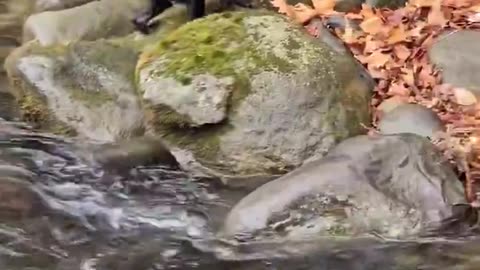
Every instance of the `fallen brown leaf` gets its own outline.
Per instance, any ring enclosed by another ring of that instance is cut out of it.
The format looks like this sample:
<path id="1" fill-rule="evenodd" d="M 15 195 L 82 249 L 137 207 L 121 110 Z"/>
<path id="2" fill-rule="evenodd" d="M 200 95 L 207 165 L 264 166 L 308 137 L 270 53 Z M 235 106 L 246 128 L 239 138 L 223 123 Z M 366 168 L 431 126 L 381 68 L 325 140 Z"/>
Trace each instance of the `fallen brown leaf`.
<path id="1" fill-rule="evenodd" d="M 470 91 L 464 88 L 455 88 L 454 87 L 453 92 L 455 98 L 455 102 L 460 105 L 466 106 L 470 106 L 475 104 L 477 103 L 477 99 L 475 95 Z"/>
<path id="2" fill-rule="evenodd" d="M 411 54 L 410 48 L 409 50 L 405 45 L 401 44 L 398 44 L 393 47 L 393 49 L 395 54 L 398 58 L 400 60 L 403 62 L 408 59 L 408 58 Z"/>
<path id="3" fill-rule="evenodd" d="M 442 0 L 435 0 L 428 15 L 427 20 L 428 24 L 434 26 L 441 26 L 441 27 L 445 26 L 448 21 L 445 17 L 442 10 Z"/>
<path id="4" fill-rule="evenodd" d="M 400 26 L 394 28 L 390 31 L 389 36 L 387 39 L 387 43 L 390 44 L 395 44 L 400 42 L 405 41 L 409 39 L 409 35 L 408 34 L 405 30 L 405 28 L 403 24 L 398 25 Z"/>
<path id="5" fill-rule="evenodd" d="M 377 34 L 381 32 L 385 29 L 383 21 L 378 17 L 372 17 L 364 21 L 360 24 L 361 29 L 365 32 L 373 35 Z"/>
<path id="6" fill-rule="evenodd" d="M 377 50 L 367 57 L 367 62 L 369 67 L 378 68 L 384 66 L 385 66 L 386 63 L 392 59 L 390 55 L 388 54 L 382 53 L 382 52 Z"/>
<path id="7" fill-rule="evenodd" d="M 309 21 L 317 15 L 316 11 L 310 7 L 305 5 L 301 3 L 299 3 L 294 6 L 294 10 L 295 12 L 293 18 L 294 16 L 295 21 L 302 24 L 307 22 Z"/>
<path id="8" fill-rule="evenodd" d="M 392 83 L 388 90 L 387 94 L 393 96 L 401 96 L 405 97 L 409 96 L 411 91 L 402 84 L 404 83 L 395 82 L 397 83 Z"/>
<path id="9" fill-rule="evenodd" d="M 312 0 L 312 3 L 315 10 L 318 15 L 325 15 L 335 13 L 334 8 L 336 4 L 336 0 Z"/>

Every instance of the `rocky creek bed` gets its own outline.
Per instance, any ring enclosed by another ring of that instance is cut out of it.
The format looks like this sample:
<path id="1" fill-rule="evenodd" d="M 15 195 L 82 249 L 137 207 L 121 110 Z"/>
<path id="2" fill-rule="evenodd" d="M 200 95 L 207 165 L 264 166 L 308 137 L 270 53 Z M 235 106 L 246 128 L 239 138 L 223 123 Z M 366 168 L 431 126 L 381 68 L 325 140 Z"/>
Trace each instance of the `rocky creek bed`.
<path id="1" fill-rule="evenodd" d="M 224 11 L 218 1 L 207 1 L 208 17 L 186 23 L 186 7 L 174 6 L 155 18 L 158 28 L 148 37 L 135 32 L 131 20 L 149 8 L 148 1 L 126 0 L 4 2 L 5 11 L 0 16 L 0 28 L 19 44 L 6 43 L 5 74 L 0 81 L 0 269 L 83 270 L 228 269 L 476 269 L 479 260 L 478 213 L 467 202 L 460 175 L 430 140 L 446 129 L 441 119 L 430 109 L 416 104 L 389 104 L 379 122 L 379 134 L 366 136 L 371 118 L 371 101 L 375 82 L 337 38 L 328 32 L 318 20 L 314 22 L 324 34 L 316 39 L 282 16 L 260 7 L 247 10 L 236 6 Z M 453 50 L 441 43 L 432 53 L 445 66 L 455 68 L 447 63 Z M 455 42 L 465 42 L 461 35 L 467 35 L 469 43 L 478 38 L 474 34 L 460 31 L 449 36 Z M 461 53 L 475 55 L 477 49 L 468 46 Z M 480 68 L 477 62 L 471 62 L 469 68 Z"/>

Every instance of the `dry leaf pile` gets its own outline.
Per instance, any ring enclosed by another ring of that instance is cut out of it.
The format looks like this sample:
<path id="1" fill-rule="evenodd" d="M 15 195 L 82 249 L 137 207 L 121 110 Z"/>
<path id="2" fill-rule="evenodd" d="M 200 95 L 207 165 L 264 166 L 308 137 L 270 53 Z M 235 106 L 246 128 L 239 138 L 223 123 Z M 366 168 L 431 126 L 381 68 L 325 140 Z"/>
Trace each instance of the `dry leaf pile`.
<path id="1" fill-rule="evenodd" d="M 427 52 L 433 41 L 460 29 L 480 29 L 480 0 L 410 0 L 404 7 L 393 10 L 384 8 L 372 8 L 364 4 L 357 12 L 343 13 L 334 11 L 335 0 L 312 0 L 313 6 L 298 4 L 294 6 L 288 5 L 285 0 L 271 0 L 272 4 L 282 13 L 298 23 L 305 24 L 315 17 L 327 21 L 332 16 L 342 16 L 345 20 L 345 28 L 331 29 L 346 45 L 357 59 L 367 68 L 373 78 L 378 82 L 372 102 L 375 112 L 372 118 L 374 126 L 381 112 L 378 108 L 382 102 L 389 101 L 416 103 L 423 105 L 435 111 L 446 124 L 447 131 L 443 139 L 435 141 L 448 157 L 455 161 L 458 168 L 465 172 L 467 196 L 471 202 L 475 199 L 473 184 L 480 176 L 480 104 L 474 94 L 467 89 L 453 87 L 442 83 L 440 71 L 435 69 L 429 62 Z M 309 33 L 316 36 L 320 31 L 306 26 Z"/>

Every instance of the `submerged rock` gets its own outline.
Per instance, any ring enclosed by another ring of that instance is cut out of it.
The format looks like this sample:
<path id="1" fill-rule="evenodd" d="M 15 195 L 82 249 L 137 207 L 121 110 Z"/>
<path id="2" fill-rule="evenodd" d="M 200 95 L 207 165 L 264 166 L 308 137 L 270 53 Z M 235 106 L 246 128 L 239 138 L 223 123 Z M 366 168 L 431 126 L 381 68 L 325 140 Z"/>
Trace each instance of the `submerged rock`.
<path id="1" fill-rule="evenodd" d="M 151 137 L 143 137 L 130 140 L 103 145 L 94 151 L 94 159 L 101 164 L 104 169 L 116 171 L 124 171 L 139 166 L 155 165 L 160 164 L 177 167 L 178 163 L 167 147 L 160 139 Z"/>
<path id="2" fill-rule="evenodd" d="M 267 232 L 295 237 L 314 234 L 319 235 L 358 235 L 373 232 L 389 237 L 407 237 L 437 226 L 445 219 L 452 215 L 452 206 L 466 204 L 463 188 L 448 164 L 427 139 L 411 134 L 403 134 L 374 137 L 360 136 L 346 140 L 337 146 L 323 159 L 309 163 L 278 179 L 264 185 L 245 197 L 231 210 L 226 219 L 221 234 L 228 236 L 244 233 L 256 235 Z"/>
<path id="3" fill-rule="evenodd" d="M 32 181 L 34 177 L 32 173 L 23 168 L 11 165 L 1 164 L 0 167 L 0 219 L 3 221 L 8 218 L 19 218 L 33 215 L 41 202 L 39 197 L 32 188 L 30 181 Z"/>
<path id="4" fill-rule="evenodd" d="M 70 133 L 74 132 L 89 138 L 102 141 L 109 141 L 143 134 L 143 114 L 140 103 L 137 97 L 134 82 L 134 72 L 137 53 L 133 50 L 112 44 L 106 41 L 72 43 L 68 46 L 41 47 L 34 43 L 18 48 L 7 60 L 6 67 L 11 85 L 11 90 L 17 100 L 24 119 L 35 124 L 39 127 L 57 133 Z"/>
<path id="5" fill-rule="evenodd" d="M 231 175 L 239 176 L 280 174 L 302 164 L 307 158 L 320 157 L 341 140 L 365 132 L 361 125 L 369 123 L 369 101 L 373 85 L 371 79 L 362 73 L 362 68 L 350 54 L 338 52 L 324 43 L 309 36 L 302 28 L 292 25 L 282 16 L 264 12 L 229 12 L 208 16 L 184 25 L 160 40 L 141 55 L 137 68 L 138 89 L 147 110 L 148 123 L 153 133 L 160 135 L 170 144 L 184 151 L 189 151 L 200 164 L 222 176 Z"/>
<path id="6" fill-rule="evenodd" d="M 380 120 L 378 124 L 378 128 L 382 134 L 411 133 L 426 137 L 433 138 L 439 132 L 445 130 L 441 120 L 436 113 L 422 105 L 414 104 L 403 104 L 386 113 Z"/>

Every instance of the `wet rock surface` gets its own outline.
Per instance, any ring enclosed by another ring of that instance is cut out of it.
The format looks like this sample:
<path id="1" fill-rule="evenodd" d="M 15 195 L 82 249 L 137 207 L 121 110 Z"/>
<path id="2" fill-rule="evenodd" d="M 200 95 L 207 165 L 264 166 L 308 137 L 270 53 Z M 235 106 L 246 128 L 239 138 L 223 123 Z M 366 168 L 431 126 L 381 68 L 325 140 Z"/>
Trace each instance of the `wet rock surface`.
<path id="1" fill-rule="evenodd" d="M 428 228 L 440 225 L 441 221 L 451 216 L 453 205 L 466 203 L 462 186 L 451 169 L 429 141 L 413 134 L 403 134 L 377 137 L 360 136 L 345 140 L 335 148 L 324 158 L 307 164 L 278 179 L 264 185 L 242 199 L 232 210 L 226 219 L 222 233 L 226 235 L 257 233 L 266 229 L 276 231 L 279 227 L 287 237 L 301 237 L 307 235 L 354 235 L 374 232 L 389 237 L 405 237 L 415 235 Z M 305 211 L 310 214 L 300 213 Z"/>
<path id="2" fill-rule="evenodd" d="M 41 128 L 50 130 L 57 133 L 76 133 L 89 138 L 101 141 L 110 141 L 142 134 L 144 130 L 143 121 L 144 116 L 138 99 L 135 93 L 133 78 L 135 63 L 137 55 L 135 51 L 105 42 L 86 42 L 73 44 L 67 47 L 47 48 L 41 47 L 34 44 L 20 48 L 10 55 L 6 65 L 12 86 L 11 90 L 18 102 L 23 118 Z"/>

